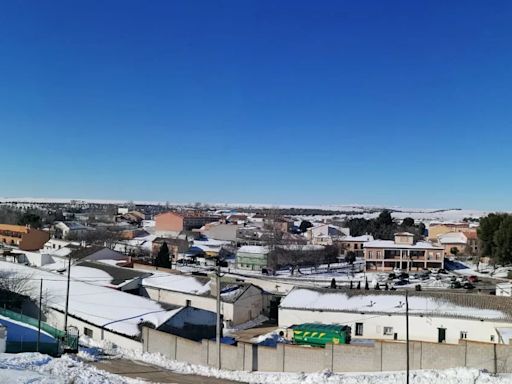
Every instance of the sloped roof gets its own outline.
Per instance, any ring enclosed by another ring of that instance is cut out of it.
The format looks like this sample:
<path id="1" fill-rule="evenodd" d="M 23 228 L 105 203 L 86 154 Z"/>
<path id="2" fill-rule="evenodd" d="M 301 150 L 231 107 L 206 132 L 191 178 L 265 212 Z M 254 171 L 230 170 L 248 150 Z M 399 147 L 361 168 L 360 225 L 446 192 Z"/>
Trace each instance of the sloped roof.
<path id="1" fill-rule="evenodd" d="M 359 290 L 341 289 L 337 290 L 314 288 L 295 288 L 281 301 L 280 308 L 297 309 L 308 311 L 322 311 L 360 313 L 395 314 L 405 314 L 405 297 L 404 292 L 394 291 Z M 409 310 L 411 315 L 426 315 L 440 317 L 447 317 L 512 321 L 512 300 L 507 297 L 463 293 L 409 291 Z"/>
<path id="2" fill-rule="evenodd" d="M 127 268 L 118 267 L 111 265 L 103 263 L 90 261 L 83 261 L 79 263 L 78 262 L 77 266 L 98 269 L 103 271 L 109 274 L 112 278 L 111 285 L 117 286 L 121 285 L 126 282 L 138 278 L 143 278 L 151 275 L 151 273 L 143 272 Z"/>

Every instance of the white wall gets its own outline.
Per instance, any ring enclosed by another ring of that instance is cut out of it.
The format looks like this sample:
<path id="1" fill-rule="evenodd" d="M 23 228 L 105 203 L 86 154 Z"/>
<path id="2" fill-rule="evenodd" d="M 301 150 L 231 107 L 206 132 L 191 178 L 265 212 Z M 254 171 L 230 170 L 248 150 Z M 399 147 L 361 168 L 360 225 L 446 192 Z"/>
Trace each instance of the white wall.
<path id="1" fill-rule="evenodd" d="M 139 341 L 105 330 L 100 327 L 93 325 L 72 316 L 68 316 L 68 327 L 71 326 L 77 327 L 81 336 L 84 335 L 84 328 L 91 329 L 93 332 L 92 339 L 96 341 L 102 341 L 104 340 L 115 344 L 120 347 L 142 352 L 142 343 Z M 64 313 L 51 309 L 48 310 L 46 322 L 58 329 L 64 329 Z"/>
<path id="2" fill-rule="evenodd" d="M 54 261 L 53 257 L 51 255 L 42 253 L 34 252 L 24 252 L 26 258 L 30 265 L 40 267 L 47 264 L 53 263 Z"/>
<path id="3" fill-rule="evenodd" d="M 181 306 L 187 306 L 187 300 L 190 300 L 189 305 L 193 307 L 215 312 L 216 312 L 216 299 L 212 297 L 202 296 L 166 290 L 158 288 L 143 286 L 141 289 L 143 295 L 159 302 Z M 225 321 L 233 321 L 233 304 L 229 303 L 221 302 L 221 312 Z"/>
<path id="4" fill-rule="evenodd" d="M 372 313 L 363 314 L 359 313 L 349 313 L 325 311 L 311 311 L 279 308 L 279 327 L 288 327 L 295 324 L 313 322 L 319 322 L 327 324 L 336 323 L 347 325 L 352 328 L 352 338 L 358 338 L 355 334 L 355 322 L 363 323 L 363 334 L 360 338 L 392 340 L 394 335 L 387 336 L 383 335 L 383 327 L 393 327 L 393 333 L 397 332 L 398 340 L 406 340 L 406 328 L 405 315 L 383 315 Z M 461 330 L 467 332 L 467 339 L 472 341 L 491 342 L 491 336 L 494 336 L 494 342 L 499 343 L 499 337 L 496 331 L 496 327 L 512 327 L 512 322 L 501 322 L 485 320 L 481 321 L 477 319 L 450 318 L 423 316 L 409 316 L 410 340 L 438 342 L 438 328 L 446 328 L 446 343 L 458 344 Z"/>

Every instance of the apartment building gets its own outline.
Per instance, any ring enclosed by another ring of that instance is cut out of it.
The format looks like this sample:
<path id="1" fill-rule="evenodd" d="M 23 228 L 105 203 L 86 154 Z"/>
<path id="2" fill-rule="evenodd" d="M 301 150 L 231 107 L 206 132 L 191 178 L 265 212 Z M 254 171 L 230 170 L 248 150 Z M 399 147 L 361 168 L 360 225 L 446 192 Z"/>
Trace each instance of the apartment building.
<path id="1" fill-rule="evenodd" d="M 395 233 L 394 240 L 379 240 L 369 241 L 364 244 L 364 249 L 365 267 L 367 271 L 391 271 L 394 269 L 411 270 L 415 270 L 444 267 L 444 247 L 430 242 L 424 241 L 414 242 L 414 235 L 407 232 Z"/>
<path id="2" fill-rule="evenodd" d="M 31 228 L 27 226 L 4 224 L 0 224 L 0 242 L 6 245 L 17 246 L 19 249 L 27 251 L 35 251 L 43 248 L 45 243 L 49 240 L 50 237 L 47 231 L 40 230 Z"/>

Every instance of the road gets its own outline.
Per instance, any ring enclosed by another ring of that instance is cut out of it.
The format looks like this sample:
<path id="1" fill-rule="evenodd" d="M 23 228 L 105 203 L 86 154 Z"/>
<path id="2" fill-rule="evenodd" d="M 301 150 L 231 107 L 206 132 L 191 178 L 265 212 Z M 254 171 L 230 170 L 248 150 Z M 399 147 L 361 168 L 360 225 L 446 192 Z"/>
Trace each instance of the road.
<path id="1" fill-rule="evenodd" d="M 102 370 L 112 373 L 131 378 L 144 380 L 148 382 L 155 383 L 198 384 L 241 384 L 239 382 L 188 374 L 182 374 L 156 366 L 136 361 L 121 359 L 113 359 L 111 360 L 101 360 L 90 364 Z"/>

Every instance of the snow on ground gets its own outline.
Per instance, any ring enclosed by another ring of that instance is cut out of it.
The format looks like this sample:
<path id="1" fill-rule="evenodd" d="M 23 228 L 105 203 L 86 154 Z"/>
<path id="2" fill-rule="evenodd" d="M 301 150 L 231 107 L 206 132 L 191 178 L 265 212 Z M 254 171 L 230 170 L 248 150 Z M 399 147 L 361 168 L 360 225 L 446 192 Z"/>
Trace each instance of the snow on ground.
<path id="1" fill-rule="evenodd" d="M 243 382 L 254 384 L 396 384 L 405 382 L 405 372 L 353 373 L 337 374 L 327 370 L 315 373 L 288 373 L 254 372 L 219 370 L 214 368 L 170 360 L 159 354 L 138 352 L 116 348 L 112 349 L 112 345 L 93 342 L 88 338 L 82 338 L 81 341 L 90 344 L 86 354 L 90 358 L 101 349 L 104 348 L 110 353 L 124 358 L 136 360 L 151 364 L 184 374 L 193 374 L 203 376 Z M 462 368 L 454 368 L 443 370 L 411 371 L 411 384 L 512 384 L 512 374 L 493 375 L 487 372 L 476 369 Z"/>
<path id="2" fill-rule="evenodd" d="M 0 354 L 0 383 L 39 384 L 126 384 L 144 383 L 142 381 L 123 377 L 99 370 L 68 355 L 65 355 L 60 358 L 53 358 L 49 356 L 37 353 L 21 353 L 19 354 Z"/>

